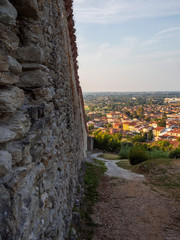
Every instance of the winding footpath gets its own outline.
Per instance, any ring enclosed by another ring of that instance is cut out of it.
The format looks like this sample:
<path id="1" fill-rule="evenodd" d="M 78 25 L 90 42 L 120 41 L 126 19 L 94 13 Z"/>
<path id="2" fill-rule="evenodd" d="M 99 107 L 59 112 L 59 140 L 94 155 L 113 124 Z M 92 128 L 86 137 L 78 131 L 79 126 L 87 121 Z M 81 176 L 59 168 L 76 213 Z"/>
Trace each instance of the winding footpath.
<path id="1" fill-rule="evenodd" d="M 107 170 L 105 174 L 111 177 L 116 177 L 123 178 L 129 180 L 143 180 L 145 179 L 143 175 L 138 174 L 134 173 L 129 170 L 128 170 L 118 167 L 116 163 L 124 160 L 106 160 L 103 158 L 99 157 L 97 157 L 103 153 L 94 153 L 96 154 L 92 154 L 91 157 L 93 159 L 97 159 L 101 161 L 105 162 L 105 166 L 107 167 Z"/>
<path id="2" fill-rule="evenodd" d="M 103 161 L 108 169 L 104 176 L 101 180 L 98 189 L 100 201 L 95 204 L 94 209 L 94 213 L 92 216 L 93 220 L 97 225 L 93 239 L 94 240 L 180 240 L 180 204 L 154 191 L 148 186 L 147 181 L 143 175 L 136 174 L 118 167 L 116 164 L 119 160 L 108 160 L 98 157 L 101 153 L 91 154 L 91 159 L 97 159 Z"/>

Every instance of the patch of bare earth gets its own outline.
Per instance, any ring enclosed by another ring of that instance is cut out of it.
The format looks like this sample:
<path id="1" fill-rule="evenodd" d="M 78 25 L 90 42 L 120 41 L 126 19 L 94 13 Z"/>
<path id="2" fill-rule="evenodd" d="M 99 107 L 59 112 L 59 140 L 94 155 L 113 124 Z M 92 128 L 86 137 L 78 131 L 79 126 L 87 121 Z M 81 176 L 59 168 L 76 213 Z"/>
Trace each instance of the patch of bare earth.
<path id="1" fill-rule="evenodd" d="M 100 201 L 94 205 L 94 214 L 92 217 L 97 226 L 93 239 L 94 240 L 180 240 L 180 203 L 172 200 L 154 191 L 142 181 L 130 180 L 125 180 L 121 178 L 112 178 L 105 175 L 100 182 L 98 190 L 100 197 Z"/>

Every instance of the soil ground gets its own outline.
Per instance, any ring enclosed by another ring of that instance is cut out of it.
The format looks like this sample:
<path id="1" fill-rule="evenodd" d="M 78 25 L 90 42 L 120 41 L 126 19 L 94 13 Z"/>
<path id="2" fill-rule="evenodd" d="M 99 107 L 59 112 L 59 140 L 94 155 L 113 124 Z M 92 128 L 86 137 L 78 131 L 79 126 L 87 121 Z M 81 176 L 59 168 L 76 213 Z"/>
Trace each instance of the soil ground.
<path id="1" fill-rule="evenodd" d="M 106 175 L 101 178 L 98 190 L 100 197 L 100 201 L 95 204 L 94 209 L 93 220 L 97 225 L 93 239 L 94 240 L 180 240 L 180 202 L 175 198 L 170 198 L 171 194 L 166 191 L 165 192 L 160 188 L 152 187 L 152 180 L 154 176 L 152 174 L 152 179 L 149 174 L 147 178 L 127 170 L 117 167 L 115 160 L 105 160 L 96 153 L 91 155 L 92 158 L 95 158 L 104 162 L 107 168 Z M 174 175 L 179 176 L 179 161 L 172 167 L 167 168 L 166 177 Z M 172 178 L 170 182 L 166 182 L 171 185 L 179 186 L 179 182 L 174 182 Z M 178 192 L 179 188 L 175 188 Z"/>
<path id="2" fill-rule="evenodd" d="M 100 201 L 94 205 L 94 213 L 92 217 L 97 226 L 93 239 L 94 240 L 180 240 L 180 203 L 169 198 L 153 190 L 148 185 L 148 180 L 144 179 L 141 180 L 137 179 L 131 180 L 120 178 L 115 178 L 107 176 L 103 176 L 98 187 L 98 191 L 100 195 Z"/>

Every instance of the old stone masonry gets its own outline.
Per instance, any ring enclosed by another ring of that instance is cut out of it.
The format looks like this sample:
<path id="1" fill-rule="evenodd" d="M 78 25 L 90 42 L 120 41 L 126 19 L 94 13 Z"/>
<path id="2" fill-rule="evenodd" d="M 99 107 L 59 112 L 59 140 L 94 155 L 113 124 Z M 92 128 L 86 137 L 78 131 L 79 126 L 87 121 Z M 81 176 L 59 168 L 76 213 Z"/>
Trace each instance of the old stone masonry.
<path id="1" fill-rule="evenodd" d="M 67 238 L 72 215 L 72 209 L 77 196 L 77 190 L 82 190 L 82 171 L 86 149 L 86 131 L 82 95 L 78 79 L 77 51 L 72 6 L 72 0 L 0 0 L 0 240 L 62 240 Z"/>

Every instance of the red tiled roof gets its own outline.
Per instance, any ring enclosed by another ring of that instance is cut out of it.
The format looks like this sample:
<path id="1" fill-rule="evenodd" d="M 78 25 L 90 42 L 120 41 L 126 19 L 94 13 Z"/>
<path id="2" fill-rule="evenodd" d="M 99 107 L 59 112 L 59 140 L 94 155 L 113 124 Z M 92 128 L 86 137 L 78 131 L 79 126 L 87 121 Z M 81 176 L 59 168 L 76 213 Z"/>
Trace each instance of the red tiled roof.
<path id="1" fill-rule="evenodd" d="M 163 131 L 161 130 L 165 129 L 165 127 L 157 127 L 152 130 L 159 131 Z"/>
<path id="2" fill-rule="evenodd" d="M 173 130 L 169 132 L 173 133 L 180 133 L 180 129 L 178 128 L 177 129 L 173 129 Z"/>
<path id="3" fill-rule="evenodd" d="M 131 123 L 129 123 L 129 126 L 136 126 L 138 124 L 134 122 Z"/>

